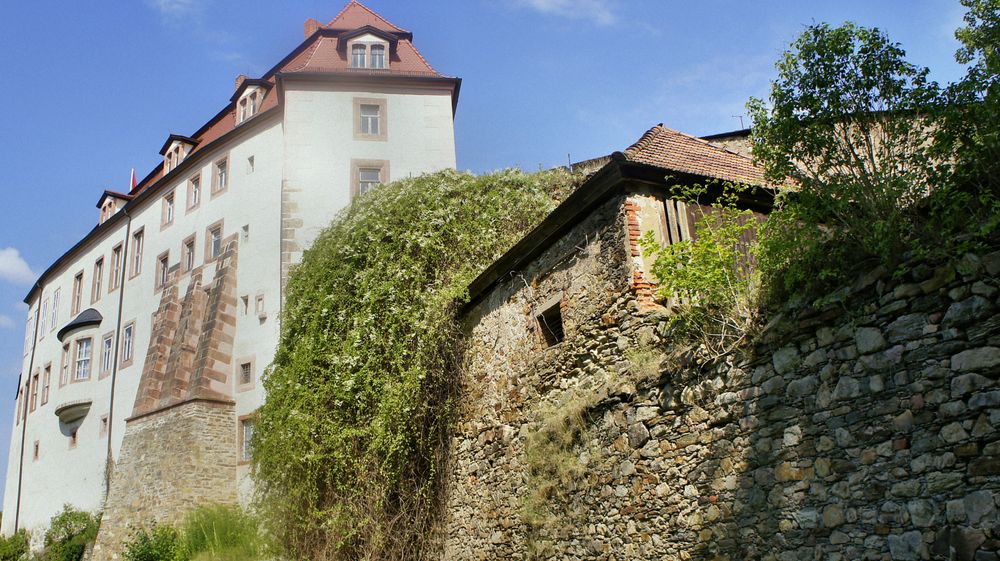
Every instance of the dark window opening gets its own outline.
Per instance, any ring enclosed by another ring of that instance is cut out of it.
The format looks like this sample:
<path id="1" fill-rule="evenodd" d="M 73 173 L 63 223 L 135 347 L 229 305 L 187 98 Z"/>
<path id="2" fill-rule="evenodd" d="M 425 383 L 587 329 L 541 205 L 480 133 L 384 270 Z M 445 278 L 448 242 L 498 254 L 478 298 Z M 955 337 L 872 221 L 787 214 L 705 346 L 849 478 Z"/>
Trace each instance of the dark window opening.
<path id="1" fill-rule="evenodd" d="M 547 309 L 537 316 L 538 327 L 547 346 L 551 346 L 563 341 L 564 337 L 563 323 L 562 322 L 560 304 L 556 304 Z"/>

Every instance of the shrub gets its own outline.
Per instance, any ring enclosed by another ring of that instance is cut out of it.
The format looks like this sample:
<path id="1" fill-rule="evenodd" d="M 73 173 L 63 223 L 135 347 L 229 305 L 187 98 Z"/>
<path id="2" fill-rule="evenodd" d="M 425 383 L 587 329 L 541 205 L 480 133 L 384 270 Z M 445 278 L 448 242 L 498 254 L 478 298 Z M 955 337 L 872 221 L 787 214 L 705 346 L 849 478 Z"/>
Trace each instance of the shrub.
<path id="1" fill-rule="evenodd" d="M 141 528 L 133 529 L 129 540 L 125 542 L 123 556 L 126 561 L 185 561 L 189 558 L 185 553 L 176 530 L 169 526 L 155 526 L 148 530 Z"/>
<path id="2" fill-rule="evenodd" d="M 26 530 L 22 529 L 7 537 L 0 536 L 0 561 L 28 561 L 30 552 L 30 537 Z"/>
<path id="3" fill-rule="evenodd" d="M 80 561 L 87 547 L 95 542 L 100 523 L 100 517 L 87 512 L 79 511 L 67 504 L 62 511 L 51 519 L 50 526 L 44 537 L 44 544 L 45 548 L 43 557 L 47 561 Z"/>
<path id="4" fill-rule="evenodd" d="M 674 187 L 672 195 L 686 201 L 697 213 L 693 239 L 663 245 L 654 238 L 653 232 L 649 232 L 639 241 L 645 254 L 655 258 L 650 268 L 658 283 L 657 297 L 674 303 L 676 313 L 671 316 L 671 337 L 679 337 L 703 346 L 716 357 L 731 351 L 743 343 L 754 327 L 758 316 L 757 296 L 758 276 L 753 269 L 752 257 L 755 252 L 760 223 L 752 211 L 738 209 L 735 204 L 740 193 L 750 188 L 738 185 L 712 183 L 687 187 Z"/>
<path id="5" fill-rule="evenodd" d="M 440 502 L 440 473 L 445 457 L 457 383 L 459 333 L 455 321 L 456 304 L 465 300 L 467 283 L 554 208 L 553 193 L 562 194 L 572 188 L 573 178 L 563 171 L 531 175 L 512 170 L 478 177 L 452 170 L 386 184 L 355 200 L 322 232 L 289 277 L 278 349 L 263 382 L 269 397 L 259 411 L 252 447 L 258 506 L 269 534 L 274 536 L 287 557 L 298 559 L 422 559 Z"/>

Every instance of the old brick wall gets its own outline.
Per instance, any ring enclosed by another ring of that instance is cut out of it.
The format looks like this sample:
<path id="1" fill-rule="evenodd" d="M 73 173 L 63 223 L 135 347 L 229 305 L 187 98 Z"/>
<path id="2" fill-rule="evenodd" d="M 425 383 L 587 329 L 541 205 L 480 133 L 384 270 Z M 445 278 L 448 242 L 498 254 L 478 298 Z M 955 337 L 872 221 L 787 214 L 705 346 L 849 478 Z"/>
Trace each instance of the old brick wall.
<path id="1" fill-rule="evenodd" d="M 462 415 L 453 439 L 443 537 L 443 559 L 777 559 L 953 559 L 993 561 L 1000 549 L 1000 436 L 1000 291 L 1000 253 L 966 258 L 958 269 L 918 267 L 901 282 L 875 272 L 837 294 L 836 302 L 823 310 L 788 310 L 773 320 L 750 356 L 679 368 L 657 358 L 674 348 L 662 312 L 641 312 L 632 287 L 624 199 L 606 204 L 520 273 L 497 286 L 467 314 L 468 349 Z M 587 431 L 570 453 L 579 475 L 564 483 L 565 499 L 552 498 L 553 519 L 528 526 L 523 513 L 530 490 L 525 448 L 529 435 L 562 403 L 584 395 L 590 400 Z M 538 339 L 532 314 L 560 294 L 567 339 L 550 348 Z"/>

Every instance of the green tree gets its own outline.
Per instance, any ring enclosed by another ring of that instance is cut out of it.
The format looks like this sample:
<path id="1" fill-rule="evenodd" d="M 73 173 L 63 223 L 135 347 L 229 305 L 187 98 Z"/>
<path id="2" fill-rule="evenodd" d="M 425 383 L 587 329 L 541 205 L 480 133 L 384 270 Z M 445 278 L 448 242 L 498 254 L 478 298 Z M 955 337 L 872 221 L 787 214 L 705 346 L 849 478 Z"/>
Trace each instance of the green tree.
<path id="1" fill-rule="evenodd" d="M 906 62 L 904 50 L 879 30 L 860 27 L 848 23 L 836 28 L 823 23 L 808 27 L 776 65 L 778 72 L 768 100 L 753 99 L 747 104 L 753 120 L 753 156 L 773 182 L 789 185 L 793 192 L 779 200 L 780 209 L 766 227 L 760 260 L 769 286 L 793 292 L 814 292 L 834 281 L 842 281 L 843 263 L 892 262 L 904 253 L 918 209 L 917 203 L 926 196 L 934 162 L 928 148 L 940 104 L 940 88 L 927 79 L 927 69 Z"/>

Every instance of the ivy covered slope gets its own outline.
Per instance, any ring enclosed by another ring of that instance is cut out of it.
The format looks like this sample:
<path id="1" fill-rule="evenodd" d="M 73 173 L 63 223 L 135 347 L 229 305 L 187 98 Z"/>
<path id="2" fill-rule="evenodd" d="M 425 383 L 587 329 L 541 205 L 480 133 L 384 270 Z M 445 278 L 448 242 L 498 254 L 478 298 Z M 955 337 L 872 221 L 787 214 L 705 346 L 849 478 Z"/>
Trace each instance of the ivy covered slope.
<path id="1" fill-rule="evenodd" d="M 529 174 L 509 170 L 483 176 L 445 171 L 384 185 L 353 202 L 319 237 L 289 278 L 279 348 L 264 381 L 268 397 L 259 414 L 253 445 L 259 509 L 286 557 L 298 559 L 411 559 L 423 557 L 439 499 L 438 486 L 457 385 L 458 336 L 455 313 L 471 280 L 543 218 L 575 184 L 572 175 L 559 171 Z"/>

